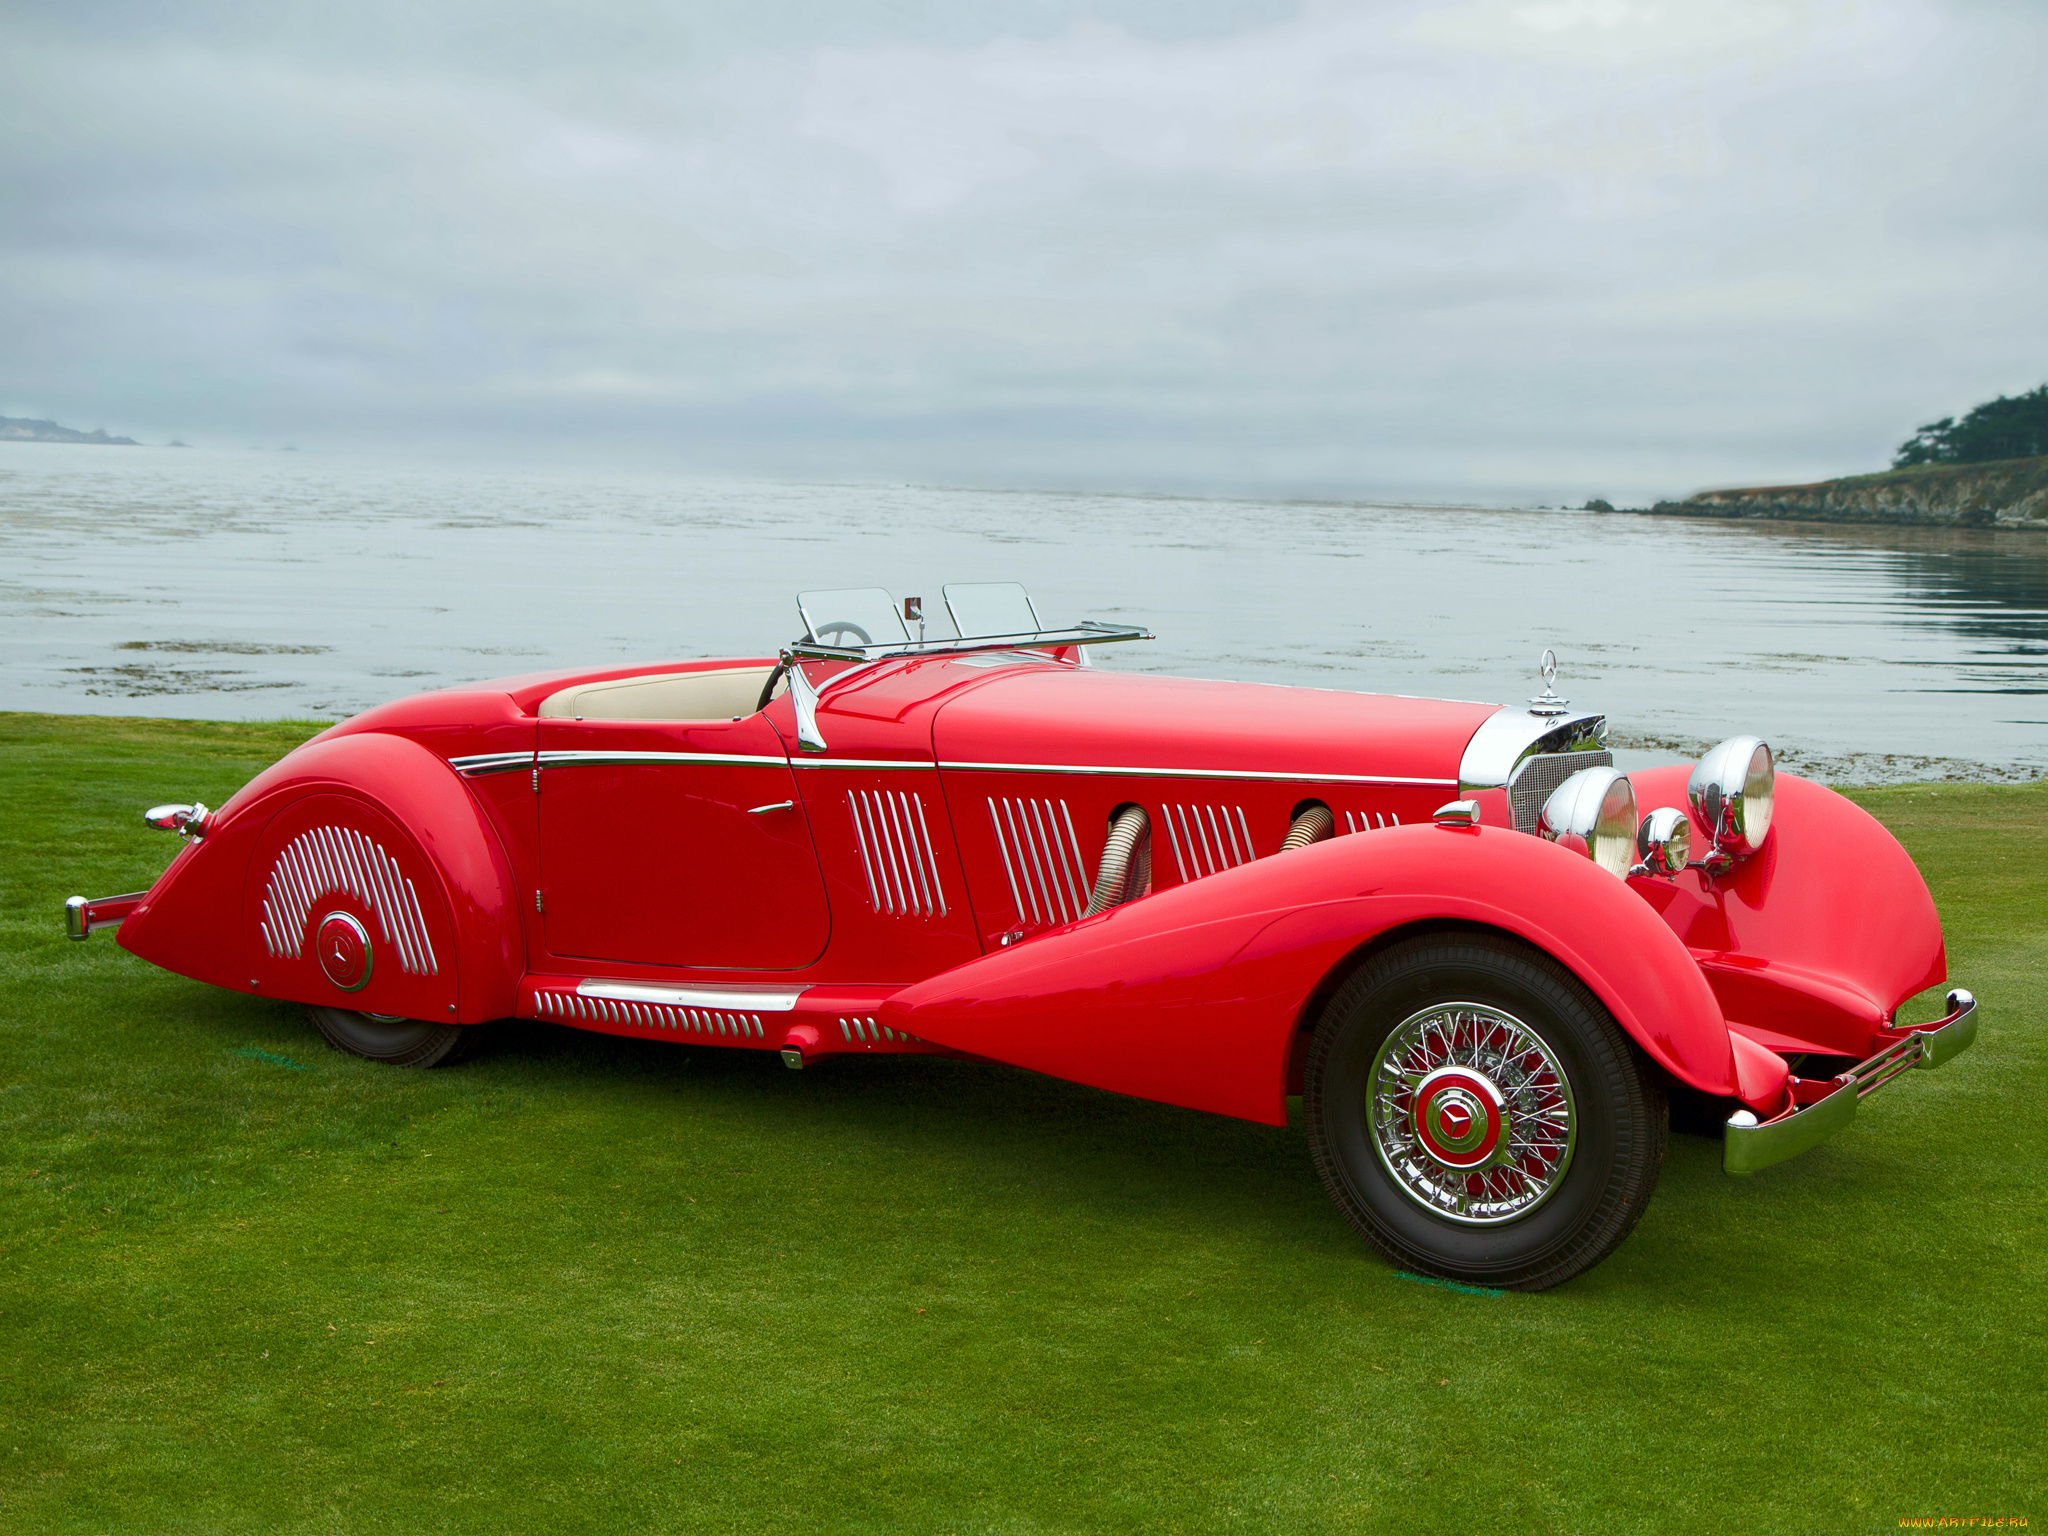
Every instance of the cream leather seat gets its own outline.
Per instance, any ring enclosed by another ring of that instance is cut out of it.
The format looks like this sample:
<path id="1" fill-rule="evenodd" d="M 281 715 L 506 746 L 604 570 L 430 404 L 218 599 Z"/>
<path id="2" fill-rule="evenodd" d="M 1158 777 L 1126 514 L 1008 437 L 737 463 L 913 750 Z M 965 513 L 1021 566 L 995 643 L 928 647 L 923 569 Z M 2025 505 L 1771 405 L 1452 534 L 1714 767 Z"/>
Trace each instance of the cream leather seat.
<path id="1" fill-rule="evenodd" d="M 539 717 L 596 720 L 700 721 L 723 720 L 755 714 L 763 687 L 774 668 L 752 667 L 639 676 L 568 687 L 545 698 L 538 709 Z M 777 682 L 777 695 L 786 689 L 786 681 Z"/>

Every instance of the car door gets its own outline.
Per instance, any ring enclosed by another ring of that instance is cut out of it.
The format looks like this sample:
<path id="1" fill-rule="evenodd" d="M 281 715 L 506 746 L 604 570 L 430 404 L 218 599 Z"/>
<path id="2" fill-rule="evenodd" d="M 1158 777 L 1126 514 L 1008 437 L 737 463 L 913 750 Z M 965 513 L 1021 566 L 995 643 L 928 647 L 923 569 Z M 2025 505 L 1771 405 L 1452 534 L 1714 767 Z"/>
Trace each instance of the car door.
<path id="1" fill-rule="evenodd" d="M 556 957 L 653 965 L 791 971 L 809 965 L 823 952 L 831 930 L 826 891 L 806 818 L 781 739 L 759 714 L 732 721 L 541 720 L 537 782 L 542 873 L 541 920 L 547 948 Z"/>

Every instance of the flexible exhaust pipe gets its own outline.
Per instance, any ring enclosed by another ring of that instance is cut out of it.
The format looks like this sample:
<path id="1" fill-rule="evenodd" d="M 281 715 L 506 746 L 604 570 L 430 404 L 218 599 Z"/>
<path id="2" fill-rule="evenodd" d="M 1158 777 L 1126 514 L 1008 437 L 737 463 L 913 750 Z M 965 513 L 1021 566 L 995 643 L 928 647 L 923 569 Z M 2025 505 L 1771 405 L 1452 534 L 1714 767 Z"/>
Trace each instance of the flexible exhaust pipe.
<path id="1" fill-rule="evenodd" d="M 1151 848 L 1148 816 L 1141 806 L 1126 806 L 1113 817 L 1100 864 L 1097 879 L 1084 915 L 1093 915 L 1144 893 L 1150 883 Z"/>
<path id="2" fill-rule="evenodd" d="M 1328 806 L 1318 802 L 1305 807 L 1293 820 L 1282 842 L 1280 852 L 1291 851 L 1334 836 L 1334 815 Z"/>

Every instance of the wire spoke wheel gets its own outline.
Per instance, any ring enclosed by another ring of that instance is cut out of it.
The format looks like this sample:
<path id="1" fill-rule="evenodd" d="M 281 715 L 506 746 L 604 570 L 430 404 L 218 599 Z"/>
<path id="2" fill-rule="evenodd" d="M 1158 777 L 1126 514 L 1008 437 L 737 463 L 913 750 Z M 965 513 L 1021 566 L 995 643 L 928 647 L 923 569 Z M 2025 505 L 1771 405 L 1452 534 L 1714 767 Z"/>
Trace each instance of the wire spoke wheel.
<path id="1" fill-rule="evenodd" d="M 1370 1119 L 1377 1155 L 1403 1191 L 1426 1208 L 1456 1221 L 1482 1224 L 1506 1221 L 1532 1211 L 1558 1189 L 1572 1160 L 1576 1123 L 1571 1083 L 1556 1053 L 1524 1022 L 1500 1009 L 1473 1003 L 1455 1002 L 1414 1013 L 1387 1036 L 1371 1087 Z"/>
<path id="2" fill-rule="evenodd" d="M 1599 1262 L 1623 1241 L 1648 1205 L 1660 1171 L 1668 1124 L 1663 1078 L 1590 991 L 1552 958 L 1502 933 L 1458 930 L 1421 935 L 1388 947 L 1361 965 L 1322 1009 L 1304 1063 L 1303 1098 L 1310 1153 L 1334 1204 L 1358 1232 L 1401 1268 L 1483 1284 L 1533 1290 L 1559 1284 Z"/>

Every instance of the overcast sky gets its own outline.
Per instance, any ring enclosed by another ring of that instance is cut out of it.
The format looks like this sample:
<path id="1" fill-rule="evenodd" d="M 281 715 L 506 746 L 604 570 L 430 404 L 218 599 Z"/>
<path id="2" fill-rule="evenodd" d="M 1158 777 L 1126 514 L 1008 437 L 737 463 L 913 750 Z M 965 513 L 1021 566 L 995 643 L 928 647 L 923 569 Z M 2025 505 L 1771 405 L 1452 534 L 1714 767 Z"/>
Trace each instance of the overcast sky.
<path id="1" fill-rule="evenodd" d="M 709 471 L 973 483 L 1534 500 L 1641 497 L 1874 468 L 1919 422 L 2048 380 L 2048 5 L 2032 0 L 1397 0 L 1365 4 L 1147 0 L 814 0 L 697 3 L 374 0 L 191 4 L 0 0 L 0 412 L 211 444 L 456 445 L 650 456 Z"/>

